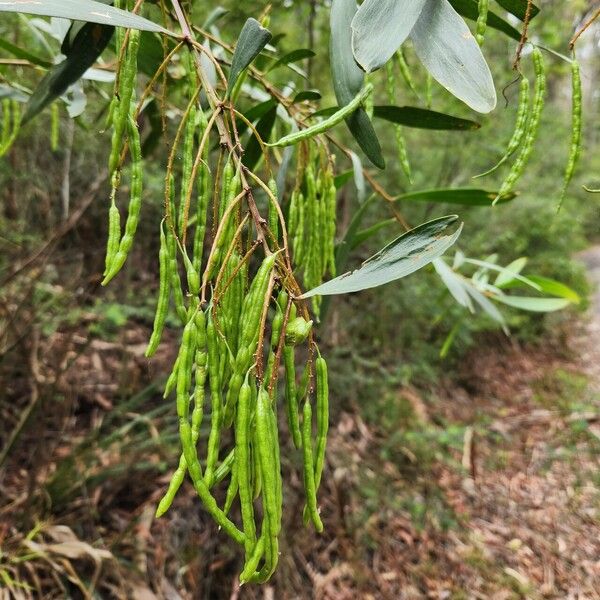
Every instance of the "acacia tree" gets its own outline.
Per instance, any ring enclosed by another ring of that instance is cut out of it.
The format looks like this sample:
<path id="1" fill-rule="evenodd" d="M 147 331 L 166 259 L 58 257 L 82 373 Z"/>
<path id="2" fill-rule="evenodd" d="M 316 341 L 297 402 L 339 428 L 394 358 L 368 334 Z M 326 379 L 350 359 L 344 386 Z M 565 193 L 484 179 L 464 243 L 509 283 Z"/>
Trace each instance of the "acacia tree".
<path id="1" fill-rule="evenodd" d="M 516 186 L 534 150 L 546 89 L 543 48 L 529 42 L 532 21 L 540 10 L 529 0 L 497 0 L 498 8 L 522 21 L 521 31 L 488 7 L 488 0 L 365 0 L 359 7 L 354 0 L 331 1 L 329 61 L 337 106 L 321 108 L 322 91 L 302 88 L 303 74 L 297 63 L 314 55 L 314 50 L 299 48 L 283 54 L 269 28 L 270 11 L 247 20 L 233 45 L 217 26 L 225 11 L 217 9 L 198 22 L 190 4 L 177 0 L 96 2 L 92 0 L 21 0 L 0 4 L 0 10 L 72 19 L 62 38 L 62 61 L 52 66 L 25 49 L 3 42 L 5 50 L 48 70 L 33 92 L 18 80 L 3 86 L 1 155 L 10 148 L 21 126 L 51 104 L 56 125 L 56 99 L 67 101 L 74 116 L 78 110 L 70 90 L 108 48 L 115 53 L 114 90 L 107 104 L 106 129 L 112 132 L 107 179 L 110 183 L 108 240 L 103 285 L 109 284 L 121 271 L 134 241 L 143 198 L 144 154 L 139 125 L 147 117 L 168 140 L 164 192 L 164 217 L 158 225 L 160 278 L 154 329 L 145 354 L 150 358 L 158 348 L 170 308 L 181 322 L 181 345 L 163 395 L 175 395 L 182 455 L 156 514 L 165 514 L 187 473 L 205 509 L 246 554 L 241 582 L 267 582 L 276 568 L 283 506 L 277 409 L 281 395 L 293 444 L 302 451 L 306 523 L 322 531 L 317 496 L 325 459 L 329 404 L 326 362 L 318 347 L 318 324 L 325 320 L 328 296 L 365 290 L 402 278 L 431 263 L 458 304 L 471 311 L 478 307 L 504 326 L 497 303 L 534 311 L 558 310 L 578 300 L 575 293 L 554 280 L 520 274 L 525 264 L 521 258 L 506 267 L 457 255 L 450 265 L 442 257 L 463 231 L 457 215 L 448 215 L 410 228 L 396 208 L 393 222 L 406 230 L 355 270 L 343 274 L 352 250 L 390 222 L 360 231 L 361 221 L 377 198 L 395 206 L 402 202 L 425 201 L 487 207 L 514 200 Z M 496 106 L 496 87 L 481 49 L 489 27 L 515 40 L 514 74 L 521 80 L 515 131 L 498 163 L 479 177 L 510 164 L 499 191 L 476 188 L 418 190 L 401 194 L 383 188 L 376 172 L 397 161 L 408 184 L 412 176 L 403 127 L 462 131 L 478 129 L 476 121 L 431 110 L 430 92 L 433 80 L 477 113 L 490 113 Z M 581 142 L 581 84 L 577 60 L 558 55 L 571 64 L 573 87 L 572 137 L 562 190 L 556 193 L 561 203 L 577 164 Z M 401 85 L 416 91 L 415 76 L 405 57 L 411 51 L 426 72 L 425 106 L 395 106 L 396 91 Z M 341 232 L 337 217 L 338 189 L 353 180 L 361 203 L 346 230 Z M 372 119 L 390 122 L 397 152 L 384 157 Z M 272 75 L 282 68 L 289 69 L 296 85 L 278 89 Z M 520 68 L 524 56 L 532 57 L 535 75 L 533 87 Z M 227 486 L 225 505 L 219 507 L 212 489 Z M 237 497 L 241 508 L 241 524 L 228 515 Z M 128 181 L 129 198 L 125 216 L 122 182 Z M 525 297 L 508 292 L 519 286 L 534 291 Z M 227 451 L 225 431 L 233 429 L 234 446 Z M 209 436 L 200 440 L 201 425 L 209 422 Z M 343 143 L 344 127 L 352 134 L 351 146 Z M 174 64 L 180 69 L 178 79 L 169 72 Z M 476 22 L 474 36 L 464 19 Z M 470 277 L 460 270 L 477 267 Z"/>

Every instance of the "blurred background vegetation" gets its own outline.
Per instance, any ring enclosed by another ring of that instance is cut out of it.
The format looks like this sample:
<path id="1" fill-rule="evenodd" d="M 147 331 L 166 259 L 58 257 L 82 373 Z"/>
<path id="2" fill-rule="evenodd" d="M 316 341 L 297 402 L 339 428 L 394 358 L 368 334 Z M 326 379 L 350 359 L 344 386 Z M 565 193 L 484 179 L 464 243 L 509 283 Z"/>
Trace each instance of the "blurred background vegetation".
<path id="1" fill-rule="evenodd" d="M 302 529 L 299 457 L 290 451 L 284 465 L 289 501 L 281 568 L 269 589 L 273 598 L 414 598 L 533 597 L 548 582 L 516 547 L 491 554 L 483 541 L 472 539 L 471 517 L 493 520 L 482 507 L 494 502 L 494 489 L 476 470 L 505 475 L 526 470 L 514 457 L 517 438 L 497 420 L 527 413 L 537 418 L 520 426 L 557 434 L 542 445 L 550 458 L 539 470 L 551 474 L 556 456 L 572 467 L 578 487 L 599 486 L 586 469 L 598 463 L 598 439 L 586 414 L 598 412 L 598 396 L 580 343 L 591 291 L 579 253 L 600 243 L 600 195 L 587 194 L 581 186 L 600 187 L 598 24 L 583 37 L 578 52 L 584 77 L 584 152 L 562 211 L 556 210 L 570 133 L 570 78 L 568 64 L 548 53 L 549 95 L 538 144 L 515 201 L 495 208 L 461 208 L 419 203 L 398 205 L 409 224 L 457 211 L 466 224 L 458 246 L 466 255 L 482 259 L 496 253 L 502 266 L 524 255 L 530 259 L 526 271 L 563 281 L 583 298 L 577 307 L 547 316 L 503 309 L 511 334 L 508 338 L 487 316 L 468 314 L 452 300 L 432 268 L 380 289 L 334 300 L 320 335 L 330 357 L 333 430 L 325 485 L 320 495 L 326 532 L 319 540 Z M 175 320 L 157 357 L 149 362 L 142 355 L 152 325 L 157 277 L 157 224 L 161 218 L 165 141 L 153 143 L 150 117 L 140 125 L 146 137 L 144 210 L 131 259 L 115 285 L 101 288 L 108 203 L 103 177 L 110 142 L 102 124 L 112 84 L 85 80 L 86 110 L 73 122 L 60 102 L 60 144 L 50 150 L 50 109 L 23 128 L 14 146 L 0 164 L 0 598 L 200 598 L 261 597 L 266 591 L 235 589 L 236 553 L 197 506 L 190 486 L 163 520 L 153 520 L 154 508 L 178 457 L 175 409 L 161 398 L 161 386 L 173 360 L 177 331 Z M 465 134 L 405 130 L 415 180 L 412 189 L 465 186 L 500 155 L 513 130 L 517 90 L 511 65 L 516 44 L 490 29 L 484 46 L 498 89 L 507 97 L 490 116 L 476 116 L 482 128 Z M 328 9 L 326 1 L 271 1 L 271 31 L 282 35 L 280 51 L 311 46 L 317 56 L 301 65 L 308 75 L 302 87 L 322 90 L 322 107 L 335 104 L 328 71 Z M 572 33 L 594 2 L 546 0 L 531 29 L 534 40 L 565 53 Z M 1 14 L 0 38 L 51 61 L 58 47 L 29 17 Z M 583 557 L 572 572 L 551 553 L 556 575 L 549 597 L 566 597 L 575 580 L 584 592 L 600 587 L 600 574 L 586 571 Z M 32 90 L 42 73 L 0 46 L 0 80 Z M 230 12 L 217 23 L 224 38 L 233 44 L 245 18 L 262 14 L 266 1 L 220 2 Z M 383 229 L 353 254 L 353 262 L 367 257 L 398 234 L 394 225 Z M 408 189 L 399 167 L 391 157 L 389 169 L 377 178 L 393 195 Z M 468 110 L 434 85 L 433 108 L 472 119 Z M 510 516 L 501 517 L 507 532 L 496 532 L 506 543 L 527 544 L 537 553 L 536 528 L 522 541 Z M 347 224 L 358 204 L 351 182 L 341 192 L 340 221 Z M 366 226 L 390 217 L 389 205 L 381 201 L 370 210 Z M 378 129 L 387 157 L 395 156 L 394 137 L 385 126 Z M 300 80 L 294 72 L 280 68 L 272 78 L 281 87 Z M 398 90 L 400 105 L 421 102 L 409 89 Z M 202 23 L 210 6 L 194 2 L 195 20 Z M 587 524 L 598 534 L 598 496 Z M 439 355 L 456 323 L 460 323 L 449 351 Z M 563 420 L 549 428 L 540 410 Z M 417 90 L 425 90 L 425 77 L 414 68 Z M 591 463 L 579 464 L 574 458 L 583 447 Z M 501 182 L 501 172 L 483 184 L 491 190 Z M 169 130 L 177 126 L 177 108 L 171 106 Z M 110 48 L 102 57 L 110 66 L 116 58 Z M 479 439 L 480 453 L 472 458 L 473 439 Z M 179 76 L 175 66 L 168 74 L 175 85 Z M 340 158 L 340 172 L 352 166 Z M 582 534 L 573 524 L 573 542 Z M 468 487 L 482 480 L 479 492 Z"/>

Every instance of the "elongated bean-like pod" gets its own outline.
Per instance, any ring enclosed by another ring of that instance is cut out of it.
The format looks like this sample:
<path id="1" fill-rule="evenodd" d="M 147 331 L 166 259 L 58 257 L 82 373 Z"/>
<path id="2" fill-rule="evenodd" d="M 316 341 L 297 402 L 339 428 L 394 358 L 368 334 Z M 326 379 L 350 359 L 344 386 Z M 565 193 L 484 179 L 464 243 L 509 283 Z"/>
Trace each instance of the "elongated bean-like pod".
<path id="1" fill-rule="evenodd" d="M 16 100 L 10 99 L 3 99 L 3 112 L 2 135 L 0 141 L 0 157 L 5 155 L 12 146 L 18 134 L 21 122 L 21 110 L 20 105 Z"/>
<path id="2" fill-rule="evenodd" d="M 319 356 L 316 361 L 316 401 L 317 415 L 316 421 L 317 427 L 317 433 L 315 459 L 315 470 L 314 475 L 316 492 L 318 491 L 320 484 L 324 465 L 327 441 L 327 437 L 329 424 L 329 400 L 328 371 L 325 359 Z"/>
<path id="3" fill-rule="evenodd" d="M 278 198 L 278 192 L 276 180 L 272 178 L 269 181 L 268 186 L 274 198 L 269 198 L 268 211 L 268 221 L 269 229 L 271 232 L 275 241 L 278 241 L 279 237 L 279 215 L 275 204 Z"/>
<path id="4" fill-rule="evenodd" d="M 215 466 L 218 460 L 222 414 L 222 407 L 221 386 L 219 353 L 217 333 L 214 321 L 212 315 L 209 315 L 207 327 L 207 337 L 209 380 L 211 395 L 211 427 L 209 435 L 205 475 L 206 484 L 211 488 Z"/>
<path id="5" fill-rule="evenodd" d="M 283 351 L 285 371 L 286 393 L 286 405 L 289 429 L 292 436 L 293 442 L 296 448 L 300 448 L 302 444 L 302 437 L 300 429 L 299 420 L 296 382 L 295 359 L 295 352 L 293 346 L 285 345 Z"/>
<path id="6" fill-rule="evenodd" d="M 167 245 L 166 236 L 164 232 L 164 223 L 161 223 L 160 230 L 159 271 L 159 292 L 157 306 L 154 321 L 153 331 L 145 353 L 146 358 L 154 355 L 160 343 L 168 310 L 170 294 L 170 287 L 168 269 L 169 255 Z"/>
<path id="7" fill-rule="evenodd" d="M 367 83 L 364 87 L 354 98 L 350 103 L 341 108 L 328 118 L 308 128 L 290 134 L 273 143 L 265 145 L 275 147 L 281 147 L 290 146 L 324 133 L 328 131 L 350 116 L 365 102 L 373 90 L 373 84 Z"/>
<path id="8" fill-rule="evenodd" d="M 240 545 L 244 545 L 245 536 L 225 514 L 218 506 L 216 501 L 210 492 L 209 488 L 203 478 L 195 450 L 194 448 L 192 453 L 189 448 L 184 447 L 185 457 L 193 484 L 196 491 L 205 508 L 221 528 Z M 179 426 L 184 430 L 182 433 L 184 437 L 188 437 L 185 428 L 190 428 L 190 424 L 184 422 Z"/>
<path id="9" fill-rule="evenodd" d="M 419 96 L 418 92 L 410 71 L 410 68 L 404 56 L 402 49 L 399 49 L 397 53 L 395 54 L 394 59 L 397 63 L 402 77 L 406 84 L 415 95 Z"/>
<path id="10" fill-rule="evenodd" d="M 409 182 L 412 183 L 412 178 L 411 169 L 405 142 L 401 126 L 397 124 L 394 127 L 398 153 L 399 162 L 404 173 Z M 394 74 L 393 61 L 389 61 L 386 64 L 386 85 L 388 100 L 392 106 L 396 104 L 396 96 L 395 89 L 396 83 Z"/>
<path id="11" fill-rule="evenodd" d="M 312 409 L 310 403 L 307 398 L 304 405 L 303 414 L 302 437 L 303 459 L 304 483 L 307 513 L 313 524 L 317 532 L 323 532 L 323 525 L 319 515 L 317 503 L 312 443 Z"/>
<path id="12" fill-rule="evenodd" d="M 281 474 L 276 472 L 277 466 L 274 448 L 276 441 L 272 436 L 272 410 L 268 392 L 262 386 L 258 393 L 255 417 L 255 438 L 258 449 L 262 483 L 263 507 L 265 518 L 265 524 L 268 530 L 269 534 L 265 544 L 265 567 L 261 573 L 261 577 L 266 580 L 275 570 L 278 560 L 278 537 L 280 525 L 279 488 L 278 479 Z"/>
<path id="13" fill-rule="evenodd" d="M 478 0 L 478 16 L 476 24 L 476 33 L 475 37 L 477 42 L 480 46 L 483 45 L 485 34 L 487 27 L 488 10 L 489 6 L 489 0 Z"/>
<path id="14" fill-rule="evenodd" d="M 571 181 L 576 168 L 581 151 L 582 127 L 582 87 L 579 63 L 574 59 L 571 64 L 572 82 L 572 125 L 570 151 L 564 175 L 564 182 L 559 201 L 559 211 L 565 198 L 568 187 Z"/>
<path id="15" fill-rule="evenodd" d="M 520 85 L 520 89 L 517 116 L 515 128 L 504 155 L 493 167 L 486 171 L 473 177 L 475 179 L 489 175 L 495 171 L 507 161 L 521 145 L 527 129 L 527 123 L 529 116 L 530 93 L 529 92 L 530 88 L 528 78 L 522 77 Z"/>
<path id="16" fill-rule="evenodd" d="M 56 152 L 58 148 L 59 142 L 59 135 L 60 121 L 59 106 L 55 101 L 51 106 L 51 124 L 50 143 L 51 151 Z"/>
<path id="17" fill-rule="evenodd" d="M 183 145 L 182 168 L 179 208 L 177 217 L 178 233 L 181 238 L 184 234 L 184 229 L 187 225 L 184 221 L 187 195 L 190 184 L 194 158 L 194 142 L 196 127 L 196 122 L 197 110 L 195 106 L 192 106 L 189 112 L 185 126 Z"/>
<path id="18" fill-rule="evenodd" d="M 542 53 L 539 48 L 535 47 L 533 53 L 534 68 L 536 77 L 535 84 L 535 89 L 532 113 L 525 138 L 520 152 L 508 175 L 502 184 L 495 200 L 494 204 L 503 196 L 511 192 L 523 173 L 530 159 L 537 136 L 544 106 L 546 90 L 546 81 L 545 70 Z"/>
<path id="19" fill-rule="evenodd" d="M 196 324 L 196 356 L 195 361 L 196 365 L 194 399 L 194 407 L 191 420 L 191 429 L 192 445 L 196 446 L 199 436 L 203 413 L 204 395 L 204 388 L 206 377 L 206 347 L 205 314 L 199 310 L 195 318 Z M 159 503 L 156 513 L 157 518 L 163 515 L 170 507 L 178 490 L 183 482 L 187 469 L 187 465 L 184 452 L 180 457 L 179 465 L 171 479 L 167 491 Z M 215 474 L 215 480 L 219 483 L 229 472 L 231 465 L 227 468 L 227 463 L 233 463 L 233 453 L 231 453 L 231 460 L 227 460 L 221 465 L 219 475 Z"/>
<path id="20" fill-rule="evenodd" d="M 109 210 L 109 217 L 108 230 L 107 247 L 106 251 L 104 277 L 108 273 L 118 251 L 121 235 L 120 216 L 120 212 L 116 205 L 115 199 L 116 191 L 116 187 L 113 187 L 111 193 L 111 204 Z"/>
<path id="21" fill-rule="evenodd" d="M 265 540 L 267 533 L 265 529 L 259 538 L 249 559 L 247 559 L 243 570 L 239 578 L 241 583 L 247 583 L 254 580 L 254 577 L 258 577 L 258 573 L 256 571 L 259 563 L 264 554 L 265 548 Z"/>
<path id="22" fill-rule="evenodd" d="M 130 198 L 128 209 L 128 214 L 125 226 L 124 234 L 120 241 L 118 250 L 114 256 L 107 274 L 102 282 L 103 286 L 107 285 L 120 271 L 126 260 L 133 243 L 139 220 L 142 201 L 142 182 L 143 172 L 141 148 L 139 130 L 133 116 L 128 116 L 128 132 L 130 144 L 131 162 Z"/>
<path id="23" fill-rule="evenodd" d="M 227 491 L 223 511 L 227 515 L 228 515 L 239 490 L 238 470 L 239 466 L 237 463 L 234 463 L 231 473 L 231 477 L 229 485 Z"/>
<path id="24" fill-rule="evenodd" d="M 119 166 L 123 135 L 128 126 L 131 102 L 135 86 L 137 71 L 137 56 L 139 48 L 140 36 L 140 31 L 136 30 L 129 30 L 129 37 L 127 50 L 124 60 L 124 64 L 121 69 L 118 78 L 119 89 L 116 91 L 119 99 L 113 114 L 113 129 L 111 153 L 109 159 L 109 173 L 116 171 Z"/>
<path id="25" fill-rule="evenodd" d="M 199 167 L 199 171 L 196 192 L 197 196 L 196 207 L 196 226 L 193 245 L 193 256 L 192 260 L 195 270 L 200 271 L 202 262 L 206 229 L 208 207 L 211 196 L 211 175 L 208 163 L 209 144 L 206 144 L 203 159 Z M 199 119 L 200 132 L 203 134 L 207 126 L 207 120 L 203 111 L 199 109 Z"/>
<path id="26" fill-rule="evenodd" d="M 253 497 L 250 474 L 250 405 L 252 393 L 247 374 L 244 382 L 240 390 L 237 406 L 237 414 L 235 430 L 235 447 L 236 465 L 243 529 L 245 536 L 246 561 L 250 559 L 256 543 L 256 527 L 254 518 Z"/>

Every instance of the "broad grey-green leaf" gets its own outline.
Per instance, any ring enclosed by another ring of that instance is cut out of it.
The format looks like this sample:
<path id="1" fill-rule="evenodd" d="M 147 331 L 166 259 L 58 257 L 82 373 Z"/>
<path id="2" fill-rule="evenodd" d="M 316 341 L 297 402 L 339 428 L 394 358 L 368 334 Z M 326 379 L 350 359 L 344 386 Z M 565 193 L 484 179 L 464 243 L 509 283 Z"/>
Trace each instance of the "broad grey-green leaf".
<path id="1" fill-rule="evenodd" d="M 438 258 L 433 261 L 433 265 L 437 273 L 447 288 L 450 293 L 459 304 L 472 312 L 474 312 L 472 301 L 466 289 L 465 288 L 470 284 L 465 284 L 465 279 L 459 275 L 447 265 L 443 258 Z"/>
<path id="2" fill-rule="evenodd" d="M 527 263 L 528 259 L 525 257 L 520 257 L 512 262 L 504 268 L 504 271 L 500 271 L 496 278 L 494 282 L 494 286 L 501 287 L 506 284 L 510 282 L 515 280 L 515 275 L 519 275 L 523 270 Z"/>
<path id="3" fill-rule="evenodd" d="M 255 19 L 249 17 L 243 27 L 237 42 L 232 60 L 230 74 L 228 84 L 228 95 L 232 91 L 239 76 L 250 64 L 258 55 L 272 38 L 271 32 L 265 28 Z"/>
<path id="4" fill-rule="evenodd" d="M 528 297 L 512 296 L 504 295 L 502 296 L 498 295 L 493 297 L 497 301 L 509 306 L 522 310 L 533 312 L 552 312 L 564 309 L 572 302 L 569 299 L 561 298 L 548 298 Z"/>
<path id="5" fill-rule="evenodd" d="M 360 91 L 364 81 L 364 73 L 356 63 L 352 51 L 352 37 L 351 22 L 357 10 L 356 0 L 333 0 L 330 15 L 330 59 L 334 91 L 340 108 L 351 102 Z M 345 121 L 352 134 L 365 154 L 374 165 L 381 169 L 385 168 L 385 164 L 378 139 L 371 122 L 364 109 L 360 108 Z"/>
<path id="6" fill-rule="evenodd" d="M 97 23 L 105 25 L 119 26 L 134 29 L 153 31 L 171 35 L 176 35 L 156 23 L 145 18 L 117 8 L 103 4 L 94 0 L 1 0 L 0 5 L 0 12 L 13 12 L 63 18 Z"/>
<path id="7" fill-rule="evenodd" d="M 367 72 L 371 72 L 383 66 L 394 54 L 409 35 L 423 9 L 426 0 L 365 0 L 361 5 L 352 21 L 352 46 L 354 57 L 360 66 Z"/>
<path id="8" fill-rule="evenodd" d="M 364 73 L 356 63 L 352 52 L 351 33 L 351 26 L 352 20 L 357 10 L 356 0 L 333 0 L 330 13 L 330 27 L 331 31 L 330 44 L 330 56 L 333 85 L 335 93 L 339 106 L 343 106 L 351 102 L 361 89 L 364 81 Z"/>
<path id="9" fill-rule="evenodd" d="M 491 72 L 476 41 L 466 24 L 447 0 L 426 0 L 425 6 L 410 35 L 416 54 L 433 77 L 452 94 L 478 112 L 487 113 L 495 108 L 497 99 Z"/>
<path id="10" fill-rule="evenodd" d="M 452 234 L 445 233 L 449 226 L 456 223 L 458 216 L 450 215 L 423 224 L 403 234 L 365 262 L 359 269 L 349 272 L 319 286 L 303 295 L 302 299 L 318 295 L 332 295 L 355 292 L 380 286 L 404 277 L 427 265 L 440 256 L 451 246 L 456 242 L 462 230 L 462 225 Z"/>

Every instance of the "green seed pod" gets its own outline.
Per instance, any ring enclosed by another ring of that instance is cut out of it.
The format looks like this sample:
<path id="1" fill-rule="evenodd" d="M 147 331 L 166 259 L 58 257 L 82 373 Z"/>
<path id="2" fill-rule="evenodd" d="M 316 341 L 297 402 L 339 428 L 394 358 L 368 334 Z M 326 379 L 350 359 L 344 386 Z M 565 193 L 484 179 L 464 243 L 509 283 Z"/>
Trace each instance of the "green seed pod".
<path id="1" fill-rule="evenodd" d="M 487 26 L 488 10 L 489 0 L 478 0 L 478 17 L 476 25 L 476 33 L 475 37 L 477 42 L 480 46 L 483 45 L 484 39 L 485 34 Z"/>
<path id="2" fill-rule="evenodd" d="M 316 488 L 314 476 L 314 468 L 312 444 L 312 409 L 308 399 L 304 405 L 303 415 L 302 436 L 304 479 L 304 484 L 306 499 L 306 507 L 307 513 L 313 524 L 317 532 L 323 532 L 323 525 L 319 515 L 316 494 Z"/>
<path id="3" fill-rule="evenodd" d="M 402 131 L 402 127 L 399 125 L 395 125 L 394 127 L 398 152 L 399 162 L 404 173 L 408 181 L 412 184 L 412 177 L 410 165 L 407 152 L 406 145 Z M 393 62 L 389 60 L 386 64 L 386 85 L 388 100 L 392 106 L 396 104 L 396 95 L 395 91 L 396 83 L 394 73 Z"/>
<path id="4" fill-rule="evenodd" d="M 319 356 L 316 361 L 316 373 L 317 379 L 316 386 L 317 408 L 317 439 L 315 457 L 315 487 L 318 492 L 320 484 L 324 465 L 329 423 L 329 400 L 328 371 L 325 359 Z"/>
<path id="5" fill-rule="evenodd" d="M 298 317 L 287 324 L 285 336 L 285 344 L 291 346 L 296 346 L 305 342 L 309 335 L 312 329 L 313 324 L 312 320 L 307 322 L 303 317 Z"/>
<path id="6" fill-rule="evenodd" d="M 119 166 L 120 156 L 122 145 L 123 135 L 128 126 L 131 103 L 135 86 L 137 71 L 137 56 L 139 48 L 140 36 L 140 31 L 136 30 L 129 30 L 129 40 L 126 54 L 117 79 L 119 88 L 115 91 L 119 99 L 114 111 L 113 122 L 113 132 L 111 153 L 109 159 L 109 173 L 114 173 Z"/>
<path id="7" fill-rule="evenodd" d="M 546 81 L 545 70 L 542 53 L 536 46 L 533 52 L 533 59 L 536 78 L 532 114 L 521 150 L 507 177 L 501 186 L 498 195 L 494 201 L 494 204 L 503 196 L 511 192 L 523 173 L 530 159 L 537 136 L 538 132 L 545 100 L 546 86 Z"/>
<path id="8" fill-rule="evenodd" d="M 366 101 L 373 90 L 373 84 L 367 83 L 362 90 L 358 92 L 354 98 L 347 104 L 341 108 L 328 118 L 310 127 L 290 134 L 273 143 L 265 145 L 275 147 L 281 147 L 290 146 L 324 133 L 328 131 L 349 117 Z"/>
<path id="9" fill-rule="evenodd" d="M 56 152 L 58 148 L 59 142 L 59 135 L 60 121 L 59 106 L 55 101 L 51 106 L 51 124 L 50 145 L 52 152 Z"/>
<path id="10" fill-rule="evenodd" d="M 572 83 L 572 127 L 570 151 L 565 171 L 563 187 L 559 201 L 559 211 L 565 198 L 568 187 L 573 177 L 581 151 L 582 127 L 582 87 L 579 63 L 575 60 L 571 63 Z"/>
<path id="11" fill-rule="evenodd" d="M 166 236 L 164 232 L 164 224 L 161 222 L 160 231 L 159 270 L 159 295 L 155 315 L 153 331 L 147 348 L 145 354 L 146 358 L 153 356 L 159 346 L 167 315 L 170 295 L 170 288 L 168 272 L 169 255 L 167 245 Z"/>
<path id="12" fill-rule="evenodd" d="M 245 540 L 246 560 L 250 559 L 256 543 L 256 527 L 254 518 L 253 497 L 250 475 L 250 405 L 252 393 L 247 374 L 245 380 L 241 387 L 238 401 L 235 434 L 235 452 L 237 473 L 243 528 L 246 537 Z"/>
<path id="13" fill-rule="evenodd" d="M 139 132 L 137 125 L 132 116 L 128 116 L 128 133 L 130 142 L 131 166 L 130 198 L 127 217 L 124 234 L 120 241 L 118 250 L 114 256 L 111 262 L 110 268 L 102 282 L 103 286 L 107 285 L 120 271 L 124 264 L 131 248 L 138 225 L 142 201 L 142 182 L 143 172 L 141 148 Z"/>
<path id="14" fill-rule="evenodd" d="M 475 176 L 474 179 L 486 176 L 494 172 L 509 159 L 520 146 L 527 130 L 527 123 L 529 116 L 529 82 L 526 77 L 522 77 L 520 85 L 519 101 L 515 128 L 504 155 L 494 166 L 485 172 Z"/>

